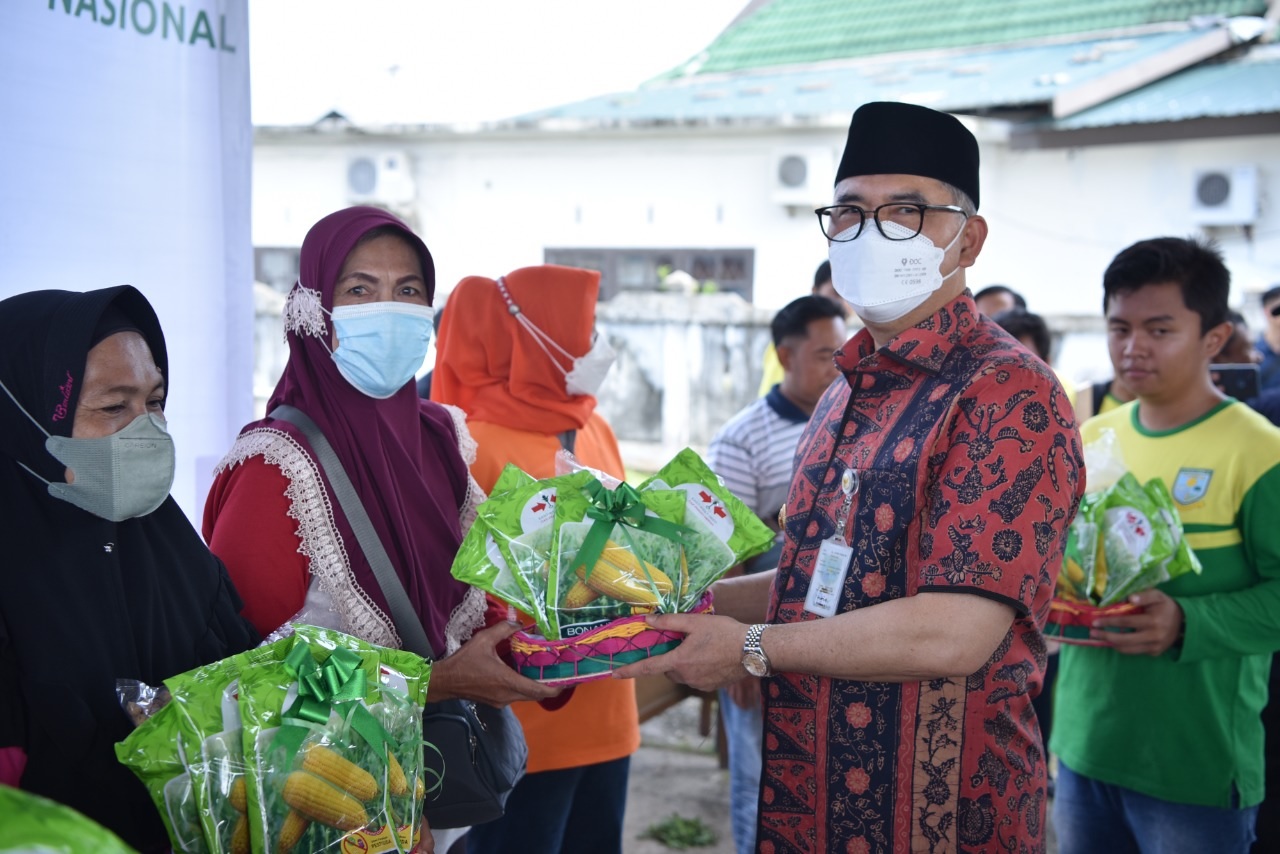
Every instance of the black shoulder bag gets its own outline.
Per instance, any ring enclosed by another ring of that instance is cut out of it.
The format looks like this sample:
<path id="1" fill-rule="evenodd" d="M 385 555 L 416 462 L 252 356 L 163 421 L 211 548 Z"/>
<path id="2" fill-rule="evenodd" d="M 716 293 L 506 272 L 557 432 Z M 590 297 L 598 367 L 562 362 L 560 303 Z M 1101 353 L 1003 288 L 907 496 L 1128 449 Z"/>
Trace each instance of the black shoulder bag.
<path id="1" fill-rule="evenodd" d="M 467 827 L 501 818 L 508 795 L 526 771 L 527 747 L 520 723 L 509 707 L 497 708 L 462 698 L 426 704 L 423 717 L 424 738 L 429 746 L 424 750 L 425 782 L 430 791 L 437 780 L 434 794 L 428 793 L 425 809 L 431 828 Z M 292 406 L 280 405 L 269 416 L 296 425 L 306 437 L 323 470 L 389 605 L 391 616 L 406 649 L 434 661 L 434 651 L 362 503 L 335 452 L 315 423 L 304 413 Z"/>

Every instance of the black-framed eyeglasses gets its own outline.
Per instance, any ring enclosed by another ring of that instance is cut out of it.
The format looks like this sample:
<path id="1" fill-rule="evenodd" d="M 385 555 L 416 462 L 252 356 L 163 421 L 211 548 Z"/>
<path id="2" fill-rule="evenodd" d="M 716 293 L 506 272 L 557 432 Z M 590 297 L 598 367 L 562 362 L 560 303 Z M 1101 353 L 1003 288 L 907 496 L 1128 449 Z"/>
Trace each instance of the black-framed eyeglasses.
<path id="1" fill-rule="evenodd" d="M 860 236 L 868 215 L 872 216 L 880 233 L 888 240 L 908 240 L 918 235 L 923 229 L 926 211 L 937 210 L 961 214 L 967 219 L 969 215 L 959 206 L 918 203 L 895 202 L 878 206 L 872 211 L 867 211 L 855 205 L 835 205 L 814 209 L 824 235 L 834 242 L 849 242 Z M 896 227 L 886 228 L 886 221 Z"/>

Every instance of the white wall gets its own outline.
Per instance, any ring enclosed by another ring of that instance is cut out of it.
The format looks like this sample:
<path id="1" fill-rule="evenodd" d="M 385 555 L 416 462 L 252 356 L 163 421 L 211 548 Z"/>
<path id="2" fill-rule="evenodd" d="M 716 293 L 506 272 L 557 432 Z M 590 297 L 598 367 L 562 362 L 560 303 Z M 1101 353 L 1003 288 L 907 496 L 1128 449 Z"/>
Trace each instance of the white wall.
<path id="1" fill-rule="evenodd" d="M 696 137 L 656 135 L 603 139 L 597 138 L 461 137 L 373 142 L 347 146 L 310 140 L 303 145 L 260 140 L 255 154 L 254 245 L 297 245 L 314 219 L 349 202 L 344 190 L 347 159 L 355 154 L 395 148 L 411 152 L 419 195 L 417 224 L 435 256 L 440 287 L 446 291 L 467 274 L 493 275 L 542 261 L 544 247 L 749 248 L 755 249 L 755 303 L 774 308 L 809 290 L 814 269 L 826 256 L 825 241 L 809 208 L 824 202 L 830 191 L 793 215 L 770 199 L 775 149 L 795 145 L 780 134 L 746 137 L 738 134 Z M 821 137 L 835 157 L 840 136 L 824 132 Z"/>
<path id="2" fill-rule="evenodd" d="M 1101 275 L 1117 251 L 1142 238 L 1208 233 L 1219 240 L 1233 274 L 1233 301 L 1243 301 L 1246 292 L 1257 292 L 1280 280 L 1280 138 L 1279 134 L 1154 144 L 1130 144 L 1077 149 L 1015 151 L 989 146 L 983 150 L 983 214 L 990 220 L 991 235 L 970 283 L 1005 282 L 1026 294 L 1034 310 L 1049 313 L 1101 313 Z M 1262 213 L 1249 240 L 1239 227 L 1217 228 L 1205 233 L 1195 222 L 1191 208 L 1195 169 L 1258 164 L 1262 189 Z"/>

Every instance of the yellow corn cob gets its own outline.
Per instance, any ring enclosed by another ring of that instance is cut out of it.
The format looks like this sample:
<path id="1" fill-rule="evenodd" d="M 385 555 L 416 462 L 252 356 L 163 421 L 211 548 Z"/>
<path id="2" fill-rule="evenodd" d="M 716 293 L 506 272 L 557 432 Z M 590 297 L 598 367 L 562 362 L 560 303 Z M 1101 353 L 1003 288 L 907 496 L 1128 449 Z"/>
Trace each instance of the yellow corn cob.
<path id="1" fill-rule="evenodd" d="M 277 842 L 277 854 L 288 854 L 298 842 L 309 825 L 310 820 L 295 810 L 289 810 L 281 824 Z"/>
<path id="2" fill-rule="evenodd" d="M 235 779 L 229 790 L 227 798 L 228 803 L 238 812 L 245 813 L 247 809 L 247 800 L 245 783 L 243 775 Z"/>
<path id="3" fill-rule="evenodd" d="M 414 797 L 415 802 L 421 802 L 425 796 L 425 786 L 421 776 L 420 776 L 415 779 L 413 798 Z"/>
<path id="4" fill-rule="evenodd" d="M 368 824 L 369 819 L 362 805 L 347 793 L 332 786 L 320 778 L 302 771 L 294 771 L 287 777 L 283 790 L 282 797 L 286 804 L 307 818 L 343 830 L 356 830 Z"/>
<path id="5" fill-rule="evenodd" d="M 1077 588 L 1072 585 L 1065 572 L 1059 574 L 1056 584 L 1055 593 L 1061 598 L 1073 601 L 1081 601 Z"/>
<path id="6" fill-rule="evenodd" d="M 1072 585 L 1079 585 L 1083 584 L 1085 578 L 1083 568 L 1073 558 L 1067 557 L 1064 561 L 1064 565 L 1063 569 L 1068 579 Z"/>
<path id="7" fill-rule="evenodd" d="M 242 814 L 238 816 L 236 825 L 234 827 L 230 843 L 230 850 L 231 854 L 250 854 L 251 849 L 249 833 L 249 828 L 246 816 Z"/>
<path id="8" fill-rule="evenodd" d="M 378 794 L 378 785 L 372 774 L 346 759 L 331 749 L 318 745 L 311 745 L 304 749 L 304 757 L 301 767 L 331 783 L 361 801 L 369 801 Z"/>
<path id="9" fill-rule="evenodd" d="M 658 568 L 647 562 L 642 562 L 629 550 L 608 539 L 589 577 L 580 565 L 577 570 L 578 577 L 592 589 L 601 594 L 627 603 L 658 606 L 660 602 L 654 588 L 661 594 L 670 594 L 674 588 L 670 578 Z"/>
<path id="10" fill-rule="evenodd" d="M 581 581 L 576 581 L 566 594 L 560 606 L 564 610 L 575 610 L 585 606 L 598 598 L 601 594 Z"/>
<path id="11" fill-rule="evenodd" d="M 388 763 L 388 791 L 392 796 L 401 797 L 409 791 L 405 773 L 393 753 L 387 752 Z"/>
<path id="12" fill-rule="evenodd" d="M 689 575 L 686 552 L 683 546 L 680 549 L 681 573 L 681 597 L 687 596 L 689 583 Z"/>
<path id="13" fill-rule="evenodd" d="M 1105 548 L 1101 543 L 1098 547 L 1095 563 L 1094 582 L 1094 594 L 1099 600 L 1104 594 L 1107 586 L 1108 574 L 1108 568 Z"/>
<path id="14" fill-rule="evenodd" d="M 630 611 L 632 615 L 640 615 L 653 613 L 655 609 L 653 605 L 632 605 Z"/>

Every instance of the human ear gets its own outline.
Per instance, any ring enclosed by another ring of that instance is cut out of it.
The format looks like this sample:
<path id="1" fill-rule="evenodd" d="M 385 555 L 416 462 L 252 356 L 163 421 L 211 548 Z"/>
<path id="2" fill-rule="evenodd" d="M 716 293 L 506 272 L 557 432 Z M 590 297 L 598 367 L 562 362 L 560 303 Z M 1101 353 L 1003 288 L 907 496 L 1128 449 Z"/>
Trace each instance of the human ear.
<path id="1" fill-rule="evenodd" d="M 988 232 L 988 225 L 985 219 L 977 214 L 967 219 L 961 241 L 959 263 L 960 267 L 968 267 L 974 264 L 985 242 Z"/>
<path id="2" fill-rule="evenodd" d="M 788 344 L 782 344 L 775 347 L 776 353 L 779 363 L 785 372 L 790 372 L 793 366 L 795 357 L 795 352 L 792 346 Z"/>
<path id="3" fill-rule="evenodd" d="M 1233 334 L 1234 328 L 1232 322 L 1228 321 L 1208 330 L 1202 337 L 1202 344 L 1208 357 L 1211 359 L 1219 353 Z"/>

